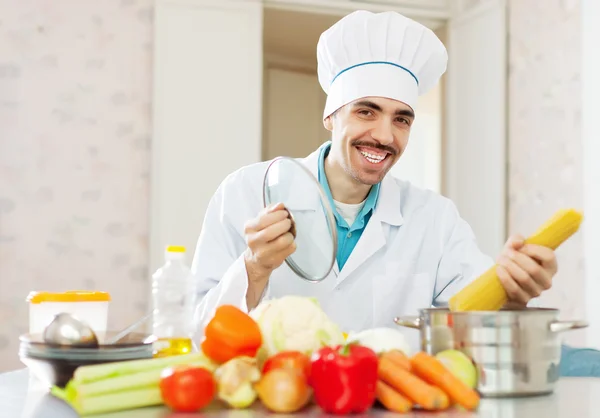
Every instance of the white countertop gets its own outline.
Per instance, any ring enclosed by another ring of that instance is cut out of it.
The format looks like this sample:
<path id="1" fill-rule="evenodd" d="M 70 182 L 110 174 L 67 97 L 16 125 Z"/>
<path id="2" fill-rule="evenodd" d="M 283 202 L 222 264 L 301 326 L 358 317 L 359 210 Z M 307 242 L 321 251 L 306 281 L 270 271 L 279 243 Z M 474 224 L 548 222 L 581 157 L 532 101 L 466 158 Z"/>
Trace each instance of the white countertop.
<path id="1" fill-rule="evenodd" d="M 499 399 L 483 399 L 477 412 L 473 413 L 454 411 L 435 413 L 417 413 L 400 415 L 373 408 L 371 413 L 365 415 L 381 418 L 415 417 L 444 418 L 474 417 L 499 418 L 600 418 L 600 378 L 561 378 L 553 395 L 523 398 Z M 78 415 L 63 402 L 50 395 L 24 370 L 0 374 L 0 416 L 15 418 L 74 418 Z M 264 411 L 252 410 L 234 411 L 230 410 L 198 414 L 176 414 L 163 407 L 147 408 L 105 415 L 96 415 L 95 418 L 192 418 L 193 416 L 211 418 L 250 418 L 267 415 Z M 328 416 L 316 408 L 297 415 L 324 418 Z"/>

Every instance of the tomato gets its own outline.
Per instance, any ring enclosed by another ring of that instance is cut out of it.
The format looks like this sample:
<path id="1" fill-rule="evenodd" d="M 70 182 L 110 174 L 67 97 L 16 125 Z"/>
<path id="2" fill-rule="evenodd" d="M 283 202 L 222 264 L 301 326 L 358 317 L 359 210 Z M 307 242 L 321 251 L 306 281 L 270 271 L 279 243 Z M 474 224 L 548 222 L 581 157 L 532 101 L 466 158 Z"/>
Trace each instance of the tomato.
<path id="1" fill-rule="evenodd" d="M 196 412 L 210 404 L 214 397 L 217 389 L 215 381 L 211 372 L 203 368 L 187 366 L 175 366 L 164 370 L 161 374 L 160 388 L 162 398 L 165 404 L 173 410 L 179 412 Z"/>
<path id="2" fill-rule="evenodd" d="M 311 359 L 303 353 L 298 351 L 282 351 L 267 359 L 263 367 L 263 374 L 266 374 L 269 370 L 281 368 L 294 370 L 302 374 L 308 381 L 310 374 Z"/>

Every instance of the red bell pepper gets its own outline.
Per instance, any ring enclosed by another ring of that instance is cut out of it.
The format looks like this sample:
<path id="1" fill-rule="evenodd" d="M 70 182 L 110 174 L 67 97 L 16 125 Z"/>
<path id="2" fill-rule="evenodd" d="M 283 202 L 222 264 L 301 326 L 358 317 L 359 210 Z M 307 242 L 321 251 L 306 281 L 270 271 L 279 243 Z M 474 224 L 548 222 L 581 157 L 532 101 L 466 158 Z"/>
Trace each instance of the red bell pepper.
<path id="1" fill-rule="evenodd" d="M 372 407 L 376 399 L 376 386 L 378 378 L 378 358 L 375 352 L 370 348 L 355 344 L 330 347 L 324 347 L 314 353 L 311 359 L 310 383 L 313 388 L 315 402 L 325 413 L 338 414 L 364 413 Z"/>

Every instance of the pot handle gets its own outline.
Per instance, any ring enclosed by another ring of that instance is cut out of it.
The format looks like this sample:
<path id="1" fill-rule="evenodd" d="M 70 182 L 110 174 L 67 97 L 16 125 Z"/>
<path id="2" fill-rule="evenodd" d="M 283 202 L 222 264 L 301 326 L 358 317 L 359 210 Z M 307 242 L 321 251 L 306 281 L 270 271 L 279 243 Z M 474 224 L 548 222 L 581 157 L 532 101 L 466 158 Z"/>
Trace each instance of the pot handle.
<path id="1" fill-rule="evenodd" d="M 551 332 L 556 333 L 560 332 L 588 327 L 589 324 L 585 321 L 552 321 L 549 327 Z"/>
<path id="2" fill-rule="evenodd" d="M 418 316 L 405 316 L 401 317 L 398 317 L 394 318 L 394 322 L 398 325 L 405 327 L 416 329 L 421 329 L 421 318 Z"/>

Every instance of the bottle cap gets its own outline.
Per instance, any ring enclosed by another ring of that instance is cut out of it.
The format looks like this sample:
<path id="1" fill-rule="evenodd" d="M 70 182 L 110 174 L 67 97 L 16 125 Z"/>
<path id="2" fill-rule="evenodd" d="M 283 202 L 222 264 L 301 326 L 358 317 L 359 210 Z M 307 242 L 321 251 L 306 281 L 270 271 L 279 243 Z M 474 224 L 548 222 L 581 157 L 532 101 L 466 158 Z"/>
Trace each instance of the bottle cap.
<path id="1" fill-rule="evenodd" d="M 183 246 L 167 246 L 165 252 L 165 259 L 168 260 L 182 260 L 185 256 L 186 252 L 186 248 Z"/>
<path id="2" fill-rule="evenodd" d="M 172 253 L 184 253 L 186 252 L 186 248 L 183 246 L 167 246 L 166 251 Z"/>

